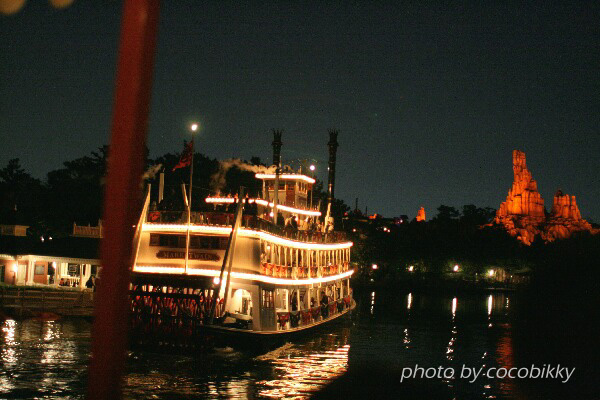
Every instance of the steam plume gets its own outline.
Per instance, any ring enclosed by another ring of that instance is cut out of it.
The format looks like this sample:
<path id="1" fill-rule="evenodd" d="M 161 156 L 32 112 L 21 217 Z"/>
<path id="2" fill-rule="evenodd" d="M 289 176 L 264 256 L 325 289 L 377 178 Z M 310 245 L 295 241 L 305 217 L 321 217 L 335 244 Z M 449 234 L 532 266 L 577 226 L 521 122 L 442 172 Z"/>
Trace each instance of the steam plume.
<path id="1" fill-rule="evenodd" d="M 155 179 L 154 178 L 158 172 L 162 169 L 162 164 L 156 164 L 158 165 L 151 166 L 145 171 L 142 177 L 143 181 L 151 179 Z"/>
<path id="2" fill-rule="evenodd" d="M 275 166 L 266 167 L 266 166 L 248 164 L 239 159 L 227 159 L 225 160 L 219 161 L 219 170 L 211 176 L 211 188 L 215 193 L 219 194 L 226 184 L 226 174 L 232 167 L 236 167 L 241 170 L 256 173 L 275 173 Z"/>

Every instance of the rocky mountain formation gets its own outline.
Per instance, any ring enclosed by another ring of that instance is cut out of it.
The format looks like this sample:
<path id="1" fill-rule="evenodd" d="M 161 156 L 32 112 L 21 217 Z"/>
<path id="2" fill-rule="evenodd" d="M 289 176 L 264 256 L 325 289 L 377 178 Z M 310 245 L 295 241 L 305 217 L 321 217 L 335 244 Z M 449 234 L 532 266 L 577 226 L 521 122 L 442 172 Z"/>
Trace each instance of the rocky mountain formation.
<path id="1" fill-rule="evenodd" d="M 418 211 L 416 218 L 416 221 L 419 222 L 425 221 L 426 217 L 425 211 L 424 207 L 421 207 Z"/>
<path id="2" fill-rule="evenodd" d="M 554 197 L 551 213 L 547 214 L 544 207 L 544 201 L 537 189 L 537 183 L 532 177 L 531 172 L 527 169 L 525 153 L 518 150 L 513 150 L 513 167 L 514 181 L 506 199 L 500 206 L 493 223 L 503 226 L 512 236 L 529 246 L 538 237 L 547 242 L 567 238 L 575 232 L 584 230 L 594 233 L 600 232 L 600 230 L 594 229 L 588 222 L 581 218 L 581 214 L 577 205 L 575 196 L 570 196 L 558 190 Z"/>

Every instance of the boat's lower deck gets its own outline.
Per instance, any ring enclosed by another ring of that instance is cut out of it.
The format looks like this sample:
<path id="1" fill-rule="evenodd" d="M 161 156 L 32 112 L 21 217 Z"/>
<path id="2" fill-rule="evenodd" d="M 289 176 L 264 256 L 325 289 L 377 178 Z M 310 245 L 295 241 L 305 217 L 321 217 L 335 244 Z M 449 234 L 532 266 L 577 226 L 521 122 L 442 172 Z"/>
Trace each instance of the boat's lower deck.
<path id="1" fill-rule="evenodd" d="M 249 333 L 261 335 L 283 334 L 308 329 L 334 319 L 349 312 L 354 306 L 348 279 L 310 285 L 282 285 L 276 286 L 258 282 L 239 280 L 233 280 L 216 295 L 215 291 L 219 288 L 210 277 L 134 273 L 130 293 L 131 308 L 134 327 L 141 327 L 145 330 L 195 329 L 199 328 L 232 332 Z"/>
<path id="2" fill-rule="evenodd" d="M 356 305 L 354 301 L 350 299 L 349 305 L 333 313 L 303 323 L 299 323 L 298 325 L 270 331 L 261 331 L 245 329 L 219 324 L 207 324 L 203 325 L 206 330 L 218 332 L 239 333 L 248 333 L 256 336 L 275 335 L 290 334 L 307 330 L 321 325 L 334 320 L 347 314 L 353 310 Z M 303 311 L 299 311 L 301 314 Z"/>

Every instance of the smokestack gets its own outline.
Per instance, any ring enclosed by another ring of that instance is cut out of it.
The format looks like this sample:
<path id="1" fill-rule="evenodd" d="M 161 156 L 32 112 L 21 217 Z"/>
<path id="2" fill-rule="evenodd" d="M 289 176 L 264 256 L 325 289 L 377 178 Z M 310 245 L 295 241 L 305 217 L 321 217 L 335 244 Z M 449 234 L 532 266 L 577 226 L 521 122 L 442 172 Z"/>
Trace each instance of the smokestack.
<path id="1" fill-rule="evenodd" d="M 338 144 L 337 140 L 338 132 L 337 130 L 329 130 L 330 139 L 328 143 L 329 151 L 329 158 L 328 191 L 328 203 L 331 204 L 334 198 L 335 180 L 336 153 L 337 152 Z"/>
<path id="2" fill-rule="evenodd" d="M 329 224 L 333 222 L 331 216 L 331 207 L 333 202 L 335 185 L 335 177 L 336 155 L 338 144 L 337 139 L 338 131 L 334 129 L 330 129 L 329 132 L 330 139 L 328 143 L 329 150 L 328 177 L 328 197 L 327 212 L 325 222 L 325 230 Z"/>
<path id="3" fill-rule="evenodd" d="M 274 139 L 272 143 L 273 151 L 273 164 L 277 166 L 278 169 L 281 163 L 281 156 L 280 158 L 282 143 L 281 138 L 283 131 L 281 130 L 277 130 L 273 130 Z"/>
<path id="4" fill-rule="evenodd" d="M 283 130 L 273 130 L 274 139 L 272 143 L 273 151 L 273 163 L 276 167 L 275 176 L 274 186 L 273 211 L 273 222 L 277 225 L 277 210 L 279 191 L 279 180 L 281 161 L 281 151 L 282 143 L 281 138 Z"/>

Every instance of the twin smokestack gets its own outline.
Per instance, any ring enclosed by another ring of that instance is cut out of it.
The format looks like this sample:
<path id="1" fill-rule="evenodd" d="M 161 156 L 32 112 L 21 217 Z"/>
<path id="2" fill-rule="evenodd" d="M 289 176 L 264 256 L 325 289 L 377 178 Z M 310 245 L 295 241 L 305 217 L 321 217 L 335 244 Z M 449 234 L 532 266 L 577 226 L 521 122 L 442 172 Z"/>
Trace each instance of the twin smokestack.
<path id="1" fill-rule="evenodd" d="M 328 175 L 328 199 L 327 210 L 329 211 L 333 202 L 335 185 L 335 175 L 336 157 L 337 149 L 339 145 L 337 141 L 338 131 L 334 129 L 328 130 L 329 136 L 328 146 L 329 150 Z M 276 176 L 274 200 L 275 204 L 274 211 L 275 211 L 278 198 L 278 177 L 280 173 L 281 159 L 281 151 L 282 143 L 281 138 L 283 131 L 281 130 L 273 130 L 274 139 L 272 143 L 273 151 L 273 163 L 276 167 Z"/>

